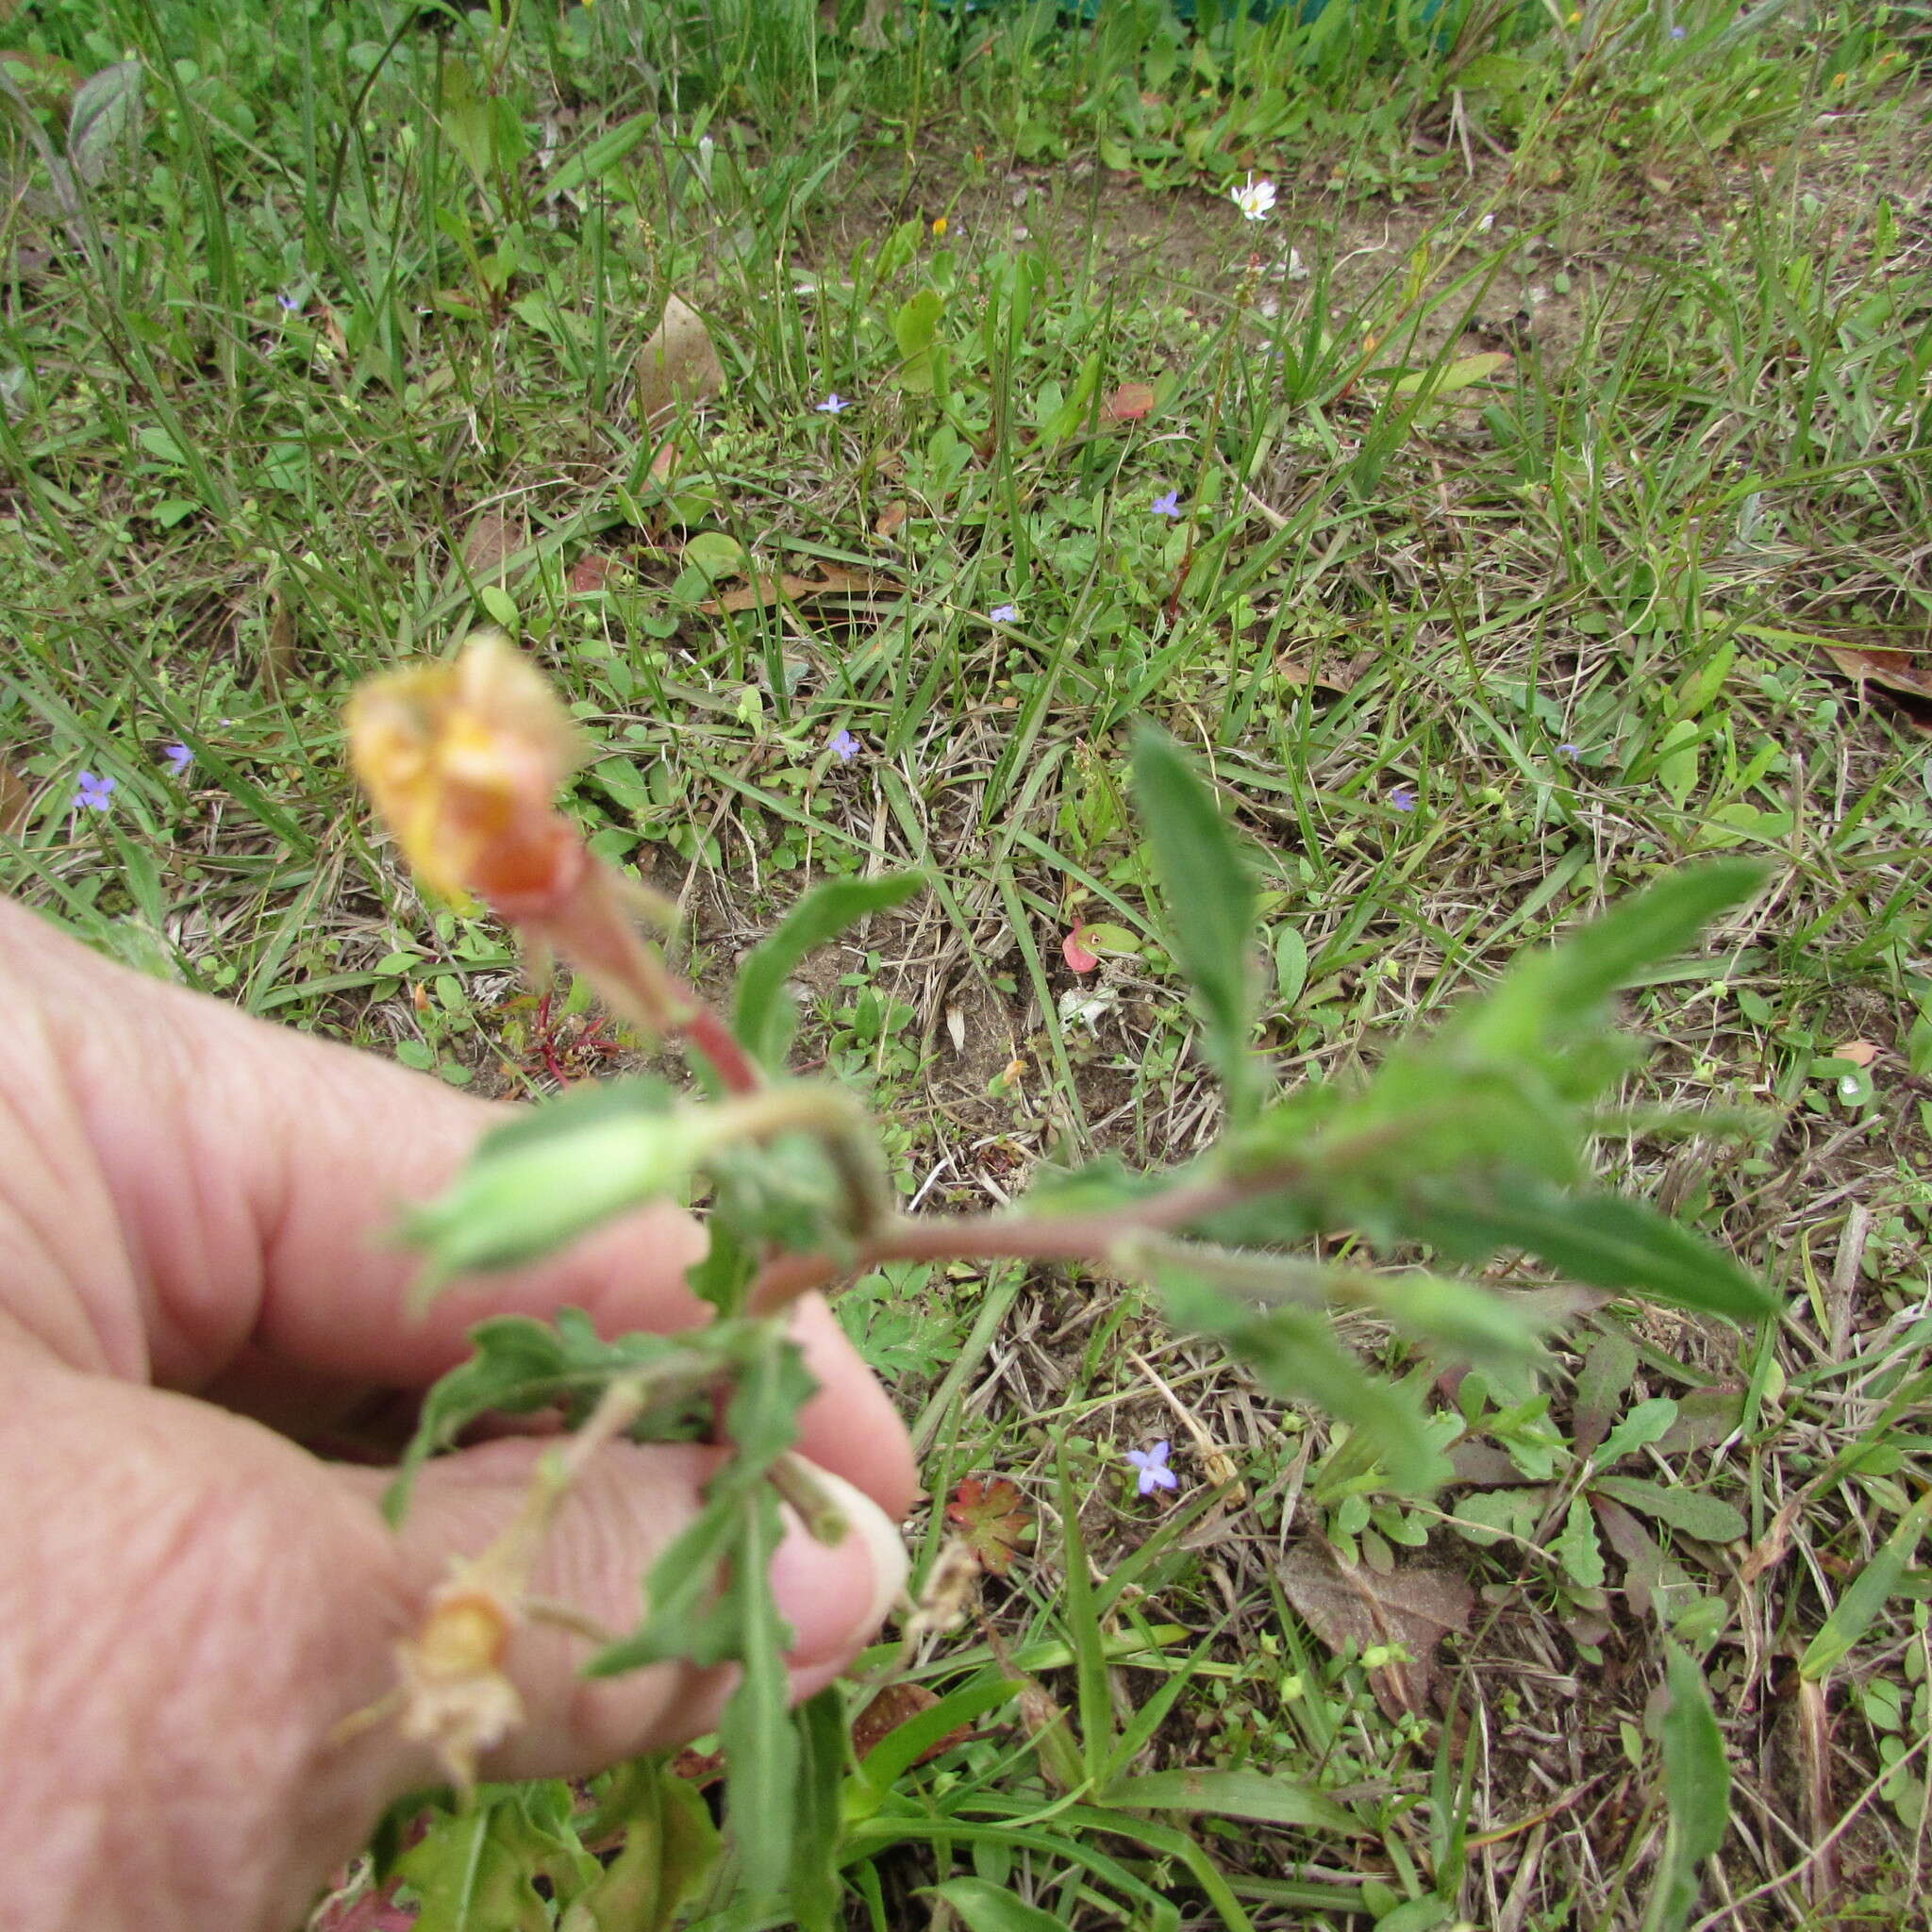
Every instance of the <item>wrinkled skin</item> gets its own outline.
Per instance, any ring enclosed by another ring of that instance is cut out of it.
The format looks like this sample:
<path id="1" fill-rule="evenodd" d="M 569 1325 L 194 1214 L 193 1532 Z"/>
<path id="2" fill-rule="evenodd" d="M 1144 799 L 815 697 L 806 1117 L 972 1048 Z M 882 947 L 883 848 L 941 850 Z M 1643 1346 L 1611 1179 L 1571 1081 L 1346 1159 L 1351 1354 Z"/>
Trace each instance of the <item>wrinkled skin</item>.
<path id="1" fill-rule="evenodd" d="M 379 1518 L 383 1470 L 327 1463 L 298 1444 L 366 1404 L 372 1389 L 417 1390 L 465 1356 L 464 1329 L 486 1313 L 585 1307 L 605 1332 L 685 1325 L 703 1317 L 681 1280 L 703 1238 L 677 1211 L 643 1211 L 550 1266 L 451 1292 L 420 1323 L 401 1313 L 410 1258 L 384 1240 L 397 1206 L 446 1182 L 494 1110 L 425 1076 L 271 1025 L 110 965 L 0 901 L 0 1732 L 7 1757 L 0 1830 L 8 1925 L 23 1932 L 288 1932 L 392 1798 L 440 1777 L 432 1761 L 384 1724 L 341 1746 L 330 1730 L 393 1686 L 392 1641 L 415 1626 L 451 1553 L 477 1553 L 512 1513 L 539 1443 L 503 1438 L 433 1464 L 400 1537 Z M 900 1422 L 820 1303 L 800 1306 L 795 1330 L 822 1387 L 804 1418 L 804 1452 L 879 1505 L 834 1549 L 790 1534 L 773 1565 L 800 1695 L 827 1683 L 871 1636 L 903 1573 L 889 1526 L 914 1496 L 914 1473 Z M 526 1627 L 508 1657 L 529 1721 L 483 1768 L 488 1776 L 579 1774 L 707 1728 L 726 1688 L 718 1675 L 665 1666 L 594 1687 L 576 1677 L 583 1640 Z M 715 1451 L 618 1443 L 601 1452 L 558 1516 L 535 1587 L 611 1627 L 630 1627 L 650 1556 L 690 1515 Z"/>

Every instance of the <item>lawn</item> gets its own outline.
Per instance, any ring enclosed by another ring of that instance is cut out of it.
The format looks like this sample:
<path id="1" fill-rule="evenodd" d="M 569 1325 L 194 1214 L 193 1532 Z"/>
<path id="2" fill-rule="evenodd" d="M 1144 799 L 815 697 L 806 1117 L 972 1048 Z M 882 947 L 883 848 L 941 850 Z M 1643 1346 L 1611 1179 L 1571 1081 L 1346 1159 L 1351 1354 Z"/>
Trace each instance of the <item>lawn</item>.
<path id="1" fill-rule="evenodd" d="M 985 1559 L 964 1621 L 926 1640 L 891 1694 L 934 1708 L 847 1779 L 841 1907 L 851 1926 L 1747 1928 L 1922 1923 L 1932 1655 L 1918 1546 L 1932 1437 L 1932 10 L 1923 5 L 1332 0 L 1310 17 L 1226 5 L 941 6 L 931 0 L 508 1 L 474 10 L 373 0 L 51 0 L 0 10 L 7 207 L 0 292 L 0 885 L 122 960 L 494 1096 L 533 1099 L 651 1058 L 580 986 L 536 991 L 503 924 L 421 896 L 348 776 L 341 705 L 364 675 L 499 625 L 550 673 L 593 745 L 567 803 L 593 848 L 676 902 L 681 967 L 713 993 L 810 885 L 915 867 L 927 888 L 813 958 L 794 1060 L 868 1094 L 903 1198 L 921 1212 L 1004 1207 L 1045 1166 L 1192 1160 L 1224 1125 L 1185 931 L 1198 912 L 1139 834 L 1128 768 L 1134 726 L 1162 724 L 1255 854 L 1261 985 L 1250 1040 L 1284 1090 L 1351 1089 L 1509 966 L 1644 884 L 1713 856 L 1757 859 L 1763 880 L 1695 945 L 1624 981 L 1619 1018 L 1648 1043 L 1594 1175 L 1720 1245 L 1774 1291 L 1778 1313 L 1739 1324 L 1600 1291 L 1578 1296 L 1543 1376 L 1445 1368 L 1361 1307 L 1337 1332 L 1425 1400 L 1448 1482 L 1407 1491 L 1324 1406 L 1279 1399 L 1108 1268 L 892 1259 L 847 1288 L 839 1306 L 912 1424 L 932 1502 L 909 1525 L 920 1589 L 962 1529 Z M 580 1841 L 568 1791 L 485 1788 L 522 1925 L 631 1925 L 558 1906 L 534 1845 Z M 1389 1251 L 1326 1229 L 1307 1252 L 1372 1274 Z M 1553 1278 L 1507 1248 L 1482 1274 L 1504 1291 Z M 732 1913 L 727 1862 L 692 1923 L 787 1924 Z M 496 1927 L 432 1894 L 422 1925 Z"/>

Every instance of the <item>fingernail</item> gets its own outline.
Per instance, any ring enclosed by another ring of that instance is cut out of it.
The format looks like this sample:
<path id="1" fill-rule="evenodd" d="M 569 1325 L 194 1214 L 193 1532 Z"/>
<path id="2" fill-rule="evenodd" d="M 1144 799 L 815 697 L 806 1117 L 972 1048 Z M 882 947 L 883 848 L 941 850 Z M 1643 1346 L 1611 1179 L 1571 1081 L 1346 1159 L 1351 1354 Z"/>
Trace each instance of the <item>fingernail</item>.
<path id="1" fill-rule="evenodd" d="M 796 1632 L 790 1658 L 795 1669 L 848 1657 L 871 1640 L 904 1590 L 909 1568 L 908 1553 L 896 1526 L 871 1498 L 844 1479 L 811 1464 L 813 1478 L 845 1516 L 850 1532 L 836 1544 L 818 1543 L 787 1508 L 787 1533 L 773 1559 L 772 1581 L 779 1610 Z"/>

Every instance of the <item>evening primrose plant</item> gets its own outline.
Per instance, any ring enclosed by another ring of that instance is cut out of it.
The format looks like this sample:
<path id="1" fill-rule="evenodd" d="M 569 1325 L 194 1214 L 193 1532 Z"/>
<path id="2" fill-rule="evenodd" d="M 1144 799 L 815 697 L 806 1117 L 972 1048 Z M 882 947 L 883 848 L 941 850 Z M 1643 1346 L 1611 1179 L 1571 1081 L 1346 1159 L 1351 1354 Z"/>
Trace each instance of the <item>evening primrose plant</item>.
<path id="1" fill-rule="evenodd" d="M 1022 1206 L 989 1215 L 907 1215 L 867 1112 L 850 1091 L 786 1072 L 796 1018 L 788 981 L 808 952 L 920 889 L 917 875 L 830 881 L 806 895 L 741 967 L 727 1017 L 702 1000 L 662 956 L 670 908 L 592 851 L 553 801 L 584 749 L 563 708 L 507 636 L 473 635 L 450 661 L 414 665 L 372 681 L 351 702 L 354 765 L 420 879 L 445 899 L 482 903 L 520 932 L 538 965 L 566 958 L 627 1022 L 690 1058 L 696 1092 L 654 1077 L 580 1086 L 493 1132 L 447 1195 L 411 1210 L 403 1231 L 424 1255 L 423 1297 L 457 1277 L 530 1263 L 654 1197 L 702 1200 L 710 1240 L 689 1282 L 715 1312 L 708 1325 L 678 1335 L 599 1336 L 583 1314 L 490 1320 L 474 1330 L 475 1356 L 432 1391 L 390 1503 L 400 1515 L 421 1465 L 486 1414 L 559 1412 L 569 1432 L 500 1542 L 456 1564 L 399 1656 L 399 1689 L 367 1722 L 393 1720 L 435 1748 L 460 1791 L 522 1715 L 501 1660 L 520 1623 L 545 1617 L 583 1635 L 587 1674 L 608 1675 L 674 1658 L 740 1669 L 722 1724 L 729 1888 L 746 1922 L 781 1910 L 809 1929 L 839 1924 L 841 1838 L 852 1749 L 841 1692 L 786 1710 L 785 1630 L 766 1579 L 784 1505 L 827 1541 L 847 1532 L 838 1507 L 791 1451 L 811 1382 L 786 1325 L 797 1296 L 902 1265 L 1008 1259 L 1074 1263 L 1149 1283 L 1176 1329 L 1218 1341 L 1273 1398 L 1317 1404 L 1348 1424 L 1352 1454 L 1391 1491 L 1425 1494 L 1450 1474 L 1420 1395 L 1440 1362 L 1466 1362 L 1518 1379 L 1542 1360 L 1542 1337 L 1574 1299 L 1561 1287 L 1509 1293 L 1421 1266 L 1323 1265 L 1284 1250 L 1317 1236 L 1352 1233 L 1371 1250 L 1474 1268 L 1506 1249 L 1534 1256 L 1570 1282 L 1743 1321 L 1767 1312 L 1767 1295 L 1734 1261 L 1650 1208 L 1590 1187 L 1591 1135 L 1619 1124 L 1603 1106 L 1637 1057 L 1607 1023 L 1613 992 L 1693 944 L 1705 923 L 1755 890 L 1757 869 L 1727 860 L 1664 876 L 1557 949 L 1530 957 L 1431 1038 L 1405 1042 L 1364 1085 L 1327 1083 L 1283 1094 L 1257 1051 L 1254 870 L 1192 762 L 1151 726 L 1133 742 L 1134 797 L 1167 915 L 1165 942 L 1191 988 L 1198 1042 L 1224 1093 L 1224 1131 L 1211 1151 L 1171 1171 L 1134 1173 L 1112 1159 L 1041 1175 Z M 730 1449 L 699 1513 L 651 1570 L 634 1629 L 603 1631 L 527 1593 L 549 1515 L 596 1445 L 617 1438 L 719 1441 Z M 1332 1318 L 1348 1310 L 1387 1325 L 1413 1366 L 1397 1378 L 1373 1373 L 1337 1338 Z M 1174 1485 L 1163 1442 L 1135 1457 L 1141 1492 Z M 672 1778 L 662 1765 L 636 1769 L 664 1805 Z M 908 1624 L 935 1627 L 930 1602 Z"/>

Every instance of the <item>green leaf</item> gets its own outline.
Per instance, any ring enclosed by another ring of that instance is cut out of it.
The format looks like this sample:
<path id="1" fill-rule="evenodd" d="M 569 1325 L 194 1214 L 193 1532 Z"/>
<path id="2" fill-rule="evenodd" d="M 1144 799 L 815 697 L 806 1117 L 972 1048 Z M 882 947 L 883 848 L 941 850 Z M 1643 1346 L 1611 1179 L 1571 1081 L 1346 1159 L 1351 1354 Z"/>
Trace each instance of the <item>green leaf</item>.
<path id="1" fill-rule="evenodd" d="M 1258 1088 L 1249 1044 L 1255 990 L 1251 956 L 1256 918 L 1256 891 L 1244 856 L 1212 794 L 1171 738 L 1148 725 L 1136 735 L 1132 756 L 1134 794 L 1166 908 L 1169 944 L 1194 991 L 1204 1025 L 1206 1050 L 1221 1077 L 1230 1115 L 1239 1121 L 1250 1114 Z"/>
<path id="2" fill-rule="evenodd" d="M 1718 1543 L 1737 1541 L 1749 1531 L 1745 1518 L 1734 1506 L 1697 1489 L 1664 1485 L 1641 1478 L 1603 1474 L 1593 1477 L 1591 1487 L 1597 1492 L 1697 1540 Z"/>
<path id="3" fill-rule="evenodd" d="M 1526 1249 L 1578 1282 L 1607 1289 L 1638 1291 L 1652 1298 L 1738 1321 L 1757 1320 L 1776 1306 L 1765 1290 L 1729 1256 L 1642 1204 L 1611 1195 L 1572 1196 L 1527 1177 L 1520 1183 L 1500 1182 L 1485 1191 L 1440 1184 L 1418 1189 L 1400 1217 L 1408 1233 L 1463 1260 L 1480 1259 L 1502 1246 Z"/>
<path id="4" fill-rule="evenodd" d="M 1413 1391 L 1368 1374 L 1354 1355 L 1336 1340 L 1325 1311 L 1285 1306 L 1256 1311 L 1224 1291 L 1204 1272 L 1208 1257 L 1179 1264 L 1162 1259 L 1151 1270 L 1175 1329 L 1210 1336 L 1253 1373 L 1270 1395 L 1312 1403 L 1350 1424 L 1373 1448 L 1394 1489 L 1419 1492 L 1438 1487 L 1452 1476 L 1451 1465 L 1434 1447 Z"/>
<path id="5" fill-rule="evenodd" d="M 424 1399 L 416 1430 L 383 1505 L 392 1523 L 402 1518 L 419 1468 L 434 1453 L 451 1446 L 467 1424 L 487 1413 L 521 1414 L 563 1403 L 581 1420 L 610 1382 L 621 1376 L 643 1378 L 647 1400 L 640 1424 L 658 1441 L 700 1433 L 710 1417 L 709 1391 L 729 1361 L 736 1329 L 723 1325 L 669 1337 L 639 1332 L 607 1343 L 581 1311 L 564 1307 L 551 1326 L 523 1315 L 491 1318 L 469 1331 L 475 1356 L 439 1379 Z"/>
<path id="6" fill-rule="evenodd" d="M 1592 1458 L 1600 1468 L 1608 1469 L 1621 1459 L 1645 1446 L 1661 1441 L 1677 1420 L 1678 1405 L 1670 1398 L 1657 1397 L 1637 1404 L 1608 1434 Z"/>
<path id="7" fill-rule="evenodd" d="M 1598 1589 L 1606 1582 L 1607 1571 L 1591 1507 L 1580 1493 L 1572 1498 L 1562 1529 L 1550 1548 L 1574 1584 L 1583 1589 Z"/>
<path id="8" fill-rule="evenodd" d="M 529 1856 L 529 1829 L 513 1793 L 438 1824 L 396 1862 L 395 1874 L 418 1892 L 421 1902 L 416 1924 L 420 1932 L 551 1932 L 551 1914 L 533 1883 L 538 1867 Z"/>
<path id="9" fill-rule="evenodd" d="M 1397 380 L 1391 393 L 1399 396 L 1424 394 L 1431 398 L 1450 394 L 1487 381 L 1512 362 L 1511 355 L 1502 352 L 1483 352 L 1454 359 L 1439 370 L 1415 372 Z"/>
<path id="10" fill-rule="evenodd" d="M 1503 1060 L 1562 1043 L 1564 1031 L 1597 1020 L 1607 997 L 1644 970 L 1684 952 L 1715 915 L 1747 898 L 1762 882 L 1766 869 L 1757 862 L 1727 858 L 1673 872 L 1620 904 L 1555 949 L 1516 962 L 1498 988 L 1446 1031 L 1458 1049 Z"/>
<path id="11" fill-rule="evenodd" d="M 1104 1803 L 1125 1808 L 1194 1812 L 1359 1836 L 1368 1829 L 1334 1801 L 1285 1777 L 1251 1771 L 1180 1770 L 1118 1779 L 1105 1792 Z"/>
<path id="12" fill-rule="evenodd" d="M 502 588 L 494 583 L 478 586 L 477 596 L 486 612 L 494 622 L 514 634 L 521 626 L 521 616 L 514 599 Z"/>
<path id="13" fill-rule="evenodd" d="M 129 139 L 142 107 L 144 70 L 139 60 L 123 60 L 95 72 L 75 91 L 69 112 L 66 141 L 68 160 L 79 181 L 90 186 L 98 185 L 106 176 L 118 150 L 131 146 Z"/>
<path id="14" fill-rule="evenodd" d="M 594 1817 L 584 1825 L 586 1837 L 600 1837 L 622 1824 L 625 1841 L 616 1859 L 566 1908 L 558 1932 L 673 1932 L 684 1906 L 716 1868 L 723 1843 L 702 1794 L 692 1783 L 675 1774 L 662 1757 L 635 1759 L 613 1774 Z"/>
<path id="15" fill-rule="evenodd" d="M 738 1609 L 741 1675 L 720 1719 L 719 1736 L 725 1760 L 727 1833 L 737 1856 L 742 1884 L 754 1901 L 775 1907 L 793 1871 L 794 1798 L 801 1769 L 801 1740 L 789 1717 L 789 1674 L 783 1654 L 791 1634 L 777 1613 L 768 1573 L 781 1530 L 776 1493 L 762 1486 L 741 1501 L 725 1589 Z"/>
<path id="16" fill-rule="evenodd" d="M 950 1880 L 929 1889 L 929 1895 L 943 1901 L 953 1908 L 969 1932 L 1065 1932 L 1066 1921 L 1024 1902 L 1008 1890 L 974 1876 Z"/>
<path id="17" fill-rule="evenodd" d="M 934 1743 L 1011 1700 L 1025 1687 L 1018 1681 L 1002 1676 L 992 1681 L 977 1683 L 947 1694 L 936 1705 L 895 1726 L 880 1739 L 860 1763 L 855 1783 L 865 1791 L 871 1808 L 875 1810 L 900 1778 Z"/>
<path id="18" fill-rule="evenodd" d="M 939 322 L 945 301 L 939 290 L 926 288 L 905 303 L 892 317 L 892 331 L 902 360 L 896 375 L 901 388 L 912 394 L 930 394 L 935 391 L 937 375 L 935 347 Z"/>
<path id="19" fill-rule="evenodd" d="M 865 917 L 901 904 L 926 884 L 922 874 L 908 873 L 874 879 L 834 879 L 817 886 L 795 904 L 776 929 L 755 949 L 741 969 L 734 1002 L 734 1030 L 741 1044 L 771 1072 L 781 1072 L 797 1020 L 785 982 L 808 955 Z"/>
<path id="20" fill-rule="evenodd" d="M 1800 1676 L 1811 1681 L 1821 1680 L 1830 1673 L 1864 1634 L 1901 1582 L 1925 1529 L 1928 1514 L 1932 1512 L 1932 1492 L 1925 1493 L 1909 1507 L 1887 1540 L 1843 1592 L 1799 1661 Z"/>
<path id="21" fill-rule="evenodd" d="M 846 1766 L 848 1729 L 843 1697 L 836 1688 L 828 1688 L 800 1707 L 792 1720 L 798 1741 L 798 1770 L 793 1795 L 792 1846 L 788 1907 L 801 1932 L 838 1932 L 843 1922 L 836 1855 L 841 1827 L 841 1789 Z"/>
<path id="22" fill-rule="evenodd" d="M 1666 1657 L 1670 1703 L 1661 1722 L 1664 1794 L 1669 1819 L 1661 1869 L 1645 1920 L 1645 1932 L 1677 1932 L 1697 1903 L 1700 1866 L 1720 1849 L 1728 1827 L 1730 1775 L 1722 1737 L 1701 1672 L 1687 1654 L 1674 1646 Z"/>

